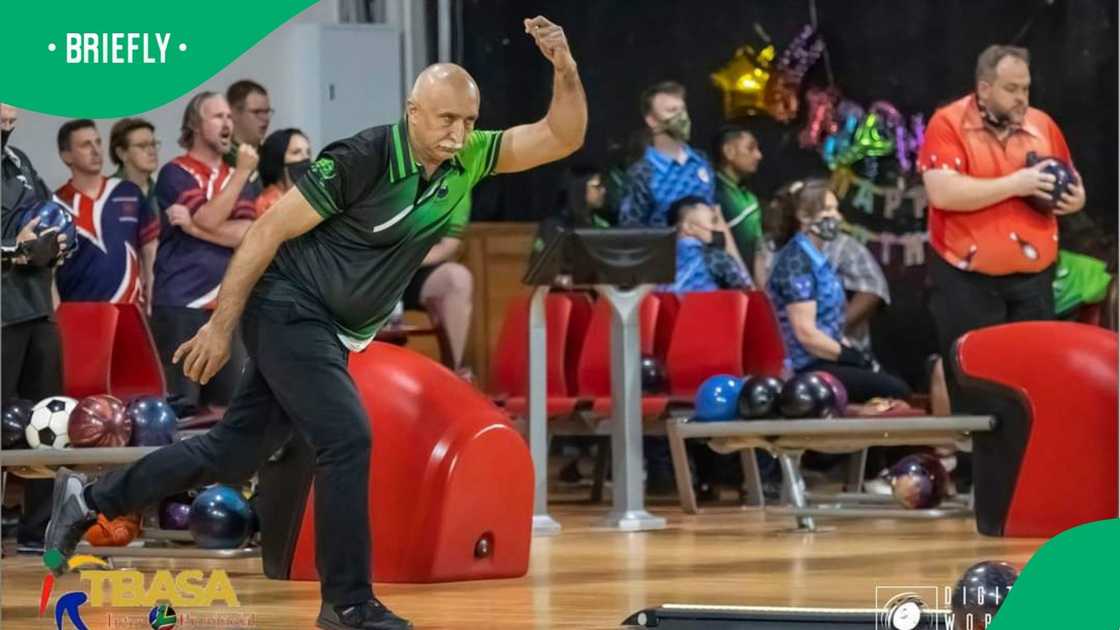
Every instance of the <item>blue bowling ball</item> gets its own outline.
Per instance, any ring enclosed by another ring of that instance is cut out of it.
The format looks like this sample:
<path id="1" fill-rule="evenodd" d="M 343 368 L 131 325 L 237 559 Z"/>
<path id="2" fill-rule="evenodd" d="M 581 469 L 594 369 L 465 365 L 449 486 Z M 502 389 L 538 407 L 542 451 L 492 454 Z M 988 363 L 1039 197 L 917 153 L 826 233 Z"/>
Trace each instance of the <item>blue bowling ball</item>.
<path id="1" fill-rule="evenodd" d="M 707 378 L 697 390 L 695 397 L 695 413 L 693 419 L 697 421 L 728 421 L 736 418 L 738 410 L 738 403 L 743 384 L 743 379 L 730 375 L 720 374 Z"/>
<path id="2" fill-rule="evenodd" d="M 66 252 L 68 256 L 76 251 L 78 245 L 77 232 L 72 211 L 63 204 L 54 200 L 48 200 L 26 208 L 20 222 L 21 226 L 25 225 L 37 217 L 39 221 L 34 231 L 38 235 L 51 228 L 55 228 L 66 236 Z"/>
<path id="3" fill-rule="evenodd" d="M 173 410 L 162 398 L 155 396 L 142 396 L 133 400 L 127 405 L 126 414 L 131 420 L 133 428 L 130 446 L 161 446 L 173 443 L 175 439 L 177 428 L 177 417 Z"/>
<path id="4" fill-rule="evenodd" d="M 253 514 L 247 501 L 239 491 L 227 486 L 215 485 L 201 492 L 192 503 L 189 516 L 189 529 L 197 546 L 207 549 L 235 549 L 244 546 L 251 532 Z"/>

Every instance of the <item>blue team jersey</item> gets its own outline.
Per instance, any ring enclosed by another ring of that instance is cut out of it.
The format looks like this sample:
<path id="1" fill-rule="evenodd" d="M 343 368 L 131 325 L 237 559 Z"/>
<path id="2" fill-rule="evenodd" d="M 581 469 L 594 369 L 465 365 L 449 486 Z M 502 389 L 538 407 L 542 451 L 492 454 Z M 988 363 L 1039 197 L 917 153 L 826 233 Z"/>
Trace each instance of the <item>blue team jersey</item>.
<path id="1" fill-rule="evenodd" d="M 57 270 L 57 284 L 60 298 L 64 301 L 82 301 L 124 303 L 134 303 L 139 300 L 141 285 L 141 263 L 139 253 L 144 245 L 157 239 L 159 227 L 158 218 L 145 202 L 142 190 L 132 182 L 114 177 L 103 178 L 100 190 L 94 198 L 76 190 L 71 180 L 56 191 L 55 196 L 73 210 L 78 236 L 78 248 L 74 256 Z"/>
<path id="2" fill-rule="evenodd" d="M 155 267 L 155 283 L 152 302 L 154 306 L 173 306 L 212 309 L 215 305 L 221 281 L 233 253 L 232 249 L 195 238 L 187 234 L 179 227 L 164 221 L 161 229 Z M 192 214 L 222 191 L 232 177 L 233 169 L 223 162 L 215 169 L 188 155 L 183 155 L 164 165 L 159 172 L 154 193 L 157 207 L 162 216 L 174 204 L 185 206 Z M 247 186 L 242 190 L 229 219 L 255 219 L 254 200 L 251 191 Z"/>
<path id="3" fill-rule="evenodd" d="M 679 162 L 661 153 L 651 146 L 646 148 L 643 158 L 631 166 L 628 171 L 630 182 L 629 188 L 621 203 L 620 214 L 620 224 L 624 226 L 642 225 L 664 226 L 668 224 L 668 208 L 676 201 L 687 196 L 698 196 L 710 204 L 715 204 L 715 174 L 708 162 L 700 153 L 685 145 L 684 162 Z"/>
<path id="4" fill-rule="evenodd" d="M 810 301 L 816 302 L 816 324 L 819 329 L 838 342 L 842 340 L 846 303 L 844 289 L 836 273 L 823 253 L 819 251 L 803 233 L 799 233 L 776 254 L 768 285 L 768 291 L 777 314 L 788 356 L 794 370 L 801 371 L 816 360 L 801 344 L 794 333 L 788 314 L 788 304 Z"/>

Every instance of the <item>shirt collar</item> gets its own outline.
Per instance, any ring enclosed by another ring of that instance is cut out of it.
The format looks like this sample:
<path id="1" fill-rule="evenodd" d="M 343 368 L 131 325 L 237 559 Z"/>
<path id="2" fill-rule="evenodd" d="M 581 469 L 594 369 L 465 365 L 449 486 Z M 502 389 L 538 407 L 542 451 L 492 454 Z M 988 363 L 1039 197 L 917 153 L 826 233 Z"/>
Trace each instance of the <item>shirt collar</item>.
<path id="1" fill-rule="evenodd" d="M 118 179 L 122 181 L 129 181 L 124 169 L 123 166 L 117 169 L 110 177 Z M 147 182 L 150 191 L 154 182 L 153 178 L 149 175 L 147 178 Z"/>
<path id="2" fill-rule="evenodd" d="M 721 169 L 717 169 L 716 172 L 717 179 L 727 186 L 736 189 L 742 189 L 741 183 L 728 175 Z"/>
<path id="3" fill-rule="evenodd" d="M 969 97 L 963 111 L 960 125 L 962 130 L 971 131 L 990 131 L 983 121 L 975 93 Z M 1028 119 L 1025 119 L 1021 126 L 1013 128 L 1012 134 L 1022 131 L 1038 138 L 1042 137 L 1041 130 Z M 1030 110 L 1028 107 L 1028 117 Z"/>
<path id="4" fill-rule="evenodd" d="M 650 162 L 658 172 L 664 172 L 674 165 L 683 166 L 687 164 L 691 161 L 698 161 L 701 159 L 688 144 L 684 145 L 685 159 L 684 163 L 679 163 L 674 159 L 665 155 L 652 146 L 647 146 L 644 156 L 644 159 Z"/>
<path id="5" fill-rule="evenodd" d="M 812 242 L 802 231 L 793 238 L 793 242 L 803 251 L 807 254 L 815 270 L 828 265 L 828 261 L 826 257 Z"/>
<path id="6" fill-rule="evenodd" d="M 389 160 L 390 182 L 395 183 L 419 173 L 422 167 L 413 155 L 409 141 L 407 120 L 403 117 L 399 122 L 393 125 L 390 132 L 390 151 Z M 458 154 L 444 162 L 437 171 L 438 172 L 448 166 L 453 167 L 462 172 L 466 170 Z"/>
<path id="7" fill-rule="evenodd" d="M 3 157 L 8 159 L 12 161 L 14 165 L 18 168 L 22 168 L 22 163 L 20 159 L 10 146 L 5 146 L 3 149 Z"/>

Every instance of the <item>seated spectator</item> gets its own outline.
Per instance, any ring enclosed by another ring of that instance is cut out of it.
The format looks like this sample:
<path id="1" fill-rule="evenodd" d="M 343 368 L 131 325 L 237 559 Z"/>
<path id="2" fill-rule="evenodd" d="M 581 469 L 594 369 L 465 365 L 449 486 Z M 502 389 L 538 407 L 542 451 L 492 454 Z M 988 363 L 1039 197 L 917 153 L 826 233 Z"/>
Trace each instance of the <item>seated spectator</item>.
<path id="1" fill-rule="evenodd" d="M 822 370 L 836 375 L 847 388 L 851 402 L 863 402 L 874 397 L 908 398 L 911 389 L 901 379 L 881 371 L 869 355 L 855 348 L 844 335 L 846 301 L 842 284 L 822 251 L 824 244 L 838 235 L 841 219 L 836 198 L 825 179 L 794 183 L 783 188 L 774 200 L 783 220 L 775 242 L 780 248 L 775 256 L 767 289 L 776 310 L 791 366 L 795 372 Z"/>
<path id="2" fill-rule="evenodd" d="M 678 293 L 726 289 L 745 289 L 754 287 L 749 274 L 742 262 L 730 249 L 725 232 L 720 229 L 717 210 L 700 198 L 689 196 L 676 201 L 669 209 L 669 217 L 677 227 L 678 232 L 675 281 L 662 289 Z"/>
<path id="3" fill-rule="evenodd" d="M 847 301 L 844 334 L 856 349 L 866 352 L 871 352 L 870 319 L 882 305 L 890 303 L 889 287 L 880 265 L 865 245 L 855 238 L 839 231 L 834 239 L 824 242 L 822 251 L 834 267 L 846 293 Z"/>
<path id="4" fill-rule="evenodd" d="M 299 129 L 289 128 L 276 131 L 269 135 L 262 146 L 258 170 L 263 189 L 255 201 L 256 216 L 260 218 L 281 196 L 294 186 L 296 181 L 310 168 L 311 150 L 308 138 Z"/>
<path id="5" fill-rule="evenodd" d="M 595 167 L 582 165 L 572 167 L 566 174 L 564 183 L 558 193 L 554 211 L 547 217 L 541 220 L 532 246 L 531 261 L 541 252 L 547 243 L 561 228 L 584 227 L 610 227 L 598 214 L 605 206 L 606 190 L 601 172 Z"/>

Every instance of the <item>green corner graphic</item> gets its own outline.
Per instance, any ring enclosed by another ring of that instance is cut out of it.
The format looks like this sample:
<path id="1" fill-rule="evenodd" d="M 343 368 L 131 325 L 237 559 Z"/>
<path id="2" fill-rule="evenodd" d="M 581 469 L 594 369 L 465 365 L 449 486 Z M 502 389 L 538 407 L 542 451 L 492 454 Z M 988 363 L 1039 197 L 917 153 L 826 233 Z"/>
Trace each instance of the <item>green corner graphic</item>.
<path id="1" fill-rule="evenodd" d="M 1116 575 L 1120 562 L 1120 519 L 1110 519 L 1083 525 L 1059 534 L 1038 550 L 1025 567 L 990 626 L 990 630 L 1019 630 L 1073 628 L 1097 628 L 1108 630 L 1120 629 L 1120 589 Z"/>
<path id="2" fill-rule="evenodd" d="M 198 0 L 188 5 L 137 0 L 116 0 L 110 6 L 101 2 L 66 2 L 64 7 L 48 2 L 6 2 L 4 12 L 5 35 L 0 40 L 0 57 L 7 61 L 8 70 L 0 92 L 0 101 L 25 109 L 58 116 L 106 118 L 135 114 L 157 108 L 195 89 L 300 11 L 314 4 L 314 0 L 270 0 L 266 2 L 225 2 Z"/>

